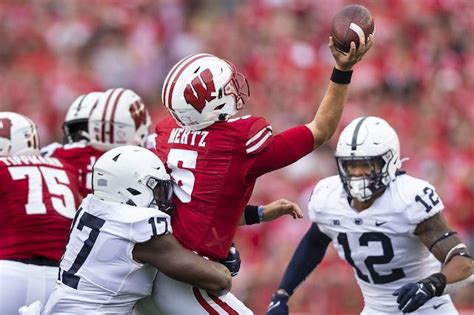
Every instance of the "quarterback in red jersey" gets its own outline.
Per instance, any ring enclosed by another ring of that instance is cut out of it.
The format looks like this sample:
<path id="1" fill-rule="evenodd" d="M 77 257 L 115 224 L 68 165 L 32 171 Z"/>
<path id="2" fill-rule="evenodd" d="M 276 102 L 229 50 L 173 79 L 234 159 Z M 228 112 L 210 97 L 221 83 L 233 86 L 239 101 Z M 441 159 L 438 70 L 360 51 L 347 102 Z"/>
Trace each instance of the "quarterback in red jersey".
<path id="1" fill-rule="evenodd" d="M 67 113 L 63 127 L 65 136 L 65 145 L 53 144 L 48 146 L 42 150 L 43 155 L 63 158 L 73 165 L 79 170 L 80 182 L 80 192 L 83 197 L 92 192 L 92 167 L 95 162 L 105 151 L 118 146 L 127 144 L 144 146 L 145 140 L 148 134 L 148 130 L 151 124 L 148 112 L 140 97 L 132 91 L 127 89 L 110 89 L 103 93 L 99 92 L 94 92 L 79 96 L 71 105 Z"/>
<path id="2" fill-rule="evenodd" d="M 63 253 L 72 219 L 78 204 L 79 188 L 77 171 L 61 159 L 42 157 L 39 151 L 39 143 L 35 125 L 31 120 L 19 114 L 8 112 L 0 112 L 0 119 L 0 198 L 1 207 L 0 216 L 0 288 L 0 314 L 15 314 L 22 305 L 38 300 L 44 303 L 54 287 L 58 269 L 58 263 Z"/>
<path id="3" fill-rule="evenodd" d="M 172 221 L 175 236 L 184 246 L 213 259 L 220 259 L 225 257 L 234 237 L 239 221 L 252 192 L 256 179 L 264 174 L 291 164 L 311 152 L 331 138 L 339 122 L 347 95 L 353 67 L 373 45 L 372 35 L 367 42 L 362 38 L 359 48 L 352 44 L 349 54 L 342 54 L 336 50 L 331 37 L 329 46 L 336 62 L 328 88 L 313 120 L 308 124 L 295 127 L 273 136 L 271 125 L 263 118 L 248 116 L 232 118 L 246 103 L 250 93 L 247 81 L 230 62 L 209 54 L 197 54 L 184 58 L 173 67 L 165 79 L 162 95 L 162 101 L 173 119 L 168 118 L 158 123 L 156 129 L 156 149 L 160 158 L 167 163 L 171 175 L 177 184 L 174 190 L 175 196 L 176 212 Z M 179 307 L 185 303 L 170 303 L 174 298 L 166 293 L 171 291 L 172 283 L 159 276 L 155 282 L 155 302 L 166 314 L 177 314 L 185 310 Z M 201 305 L 201 310 L 204 315 L 214 300 L 206 298 L 204 294 L 194 294 L 194 300 Z M 176 295 L 186 295 L 186 288 Z"/>

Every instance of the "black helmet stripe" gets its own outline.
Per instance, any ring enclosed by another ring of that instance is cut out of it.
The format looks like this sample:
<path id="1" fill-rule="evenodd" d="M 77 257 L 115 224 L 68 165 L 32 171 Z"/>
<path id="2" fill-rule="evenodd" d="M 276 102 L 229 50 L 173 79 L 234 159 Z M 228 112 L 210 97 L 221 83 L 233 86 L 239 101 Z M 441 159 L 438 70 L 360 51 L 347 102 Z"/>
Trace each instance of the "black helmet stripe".
<path id="1" fill-rule="evenodd" d="M 361 118 L 360 120 L 357 124 L 354 130 L 354 134 L 353 134 L 351 146 L 351 150 L 356 150 L 357 146 L 357 139 L 360 128 L 365 119 L 369 118 L 368 117 L 368 116 Z"/>

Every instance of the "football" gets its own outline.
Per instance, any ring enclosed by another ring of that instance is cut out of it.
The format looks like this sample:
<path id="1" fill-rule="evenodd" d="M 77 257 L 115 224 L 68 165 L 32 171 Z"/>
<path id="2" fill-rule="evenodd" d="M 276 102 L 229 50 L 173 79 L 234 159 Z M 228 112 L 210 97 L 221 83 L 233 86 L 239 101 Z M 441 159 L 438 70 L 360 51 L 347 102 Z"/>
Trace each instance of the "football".
<path id="1" fill-rule="evenodd" d="M 361 5 L 350 5 L 337 12 L 332 21 L 331 26 L 331 35 L 333 38 L 336 49 L 347 54 L 350 50 L 350 44 L 353 40 L 358 48 L 359 44 L 359 36 L 366 36 L 366 41 L 370 34 L 375 34 L 375 24 L 370 12 L 367 8 Z"/>

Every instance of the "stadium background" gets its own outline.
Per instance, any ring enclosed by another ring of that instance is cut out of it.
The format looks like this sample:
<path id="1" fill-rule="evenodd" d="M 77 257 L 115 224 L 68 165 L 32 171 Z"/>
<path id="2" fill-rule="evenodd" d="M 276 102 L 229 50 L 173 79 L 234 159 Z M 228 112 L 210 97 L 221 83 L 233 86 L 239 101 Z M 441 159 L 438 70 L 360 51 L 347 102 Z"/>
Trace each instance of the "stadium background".
<path id="1" fill-rule="evenodd" d="M 334 13 L 351 1 L 331 0 L 181 1 L 177 0 L 95 1 L 33 1 L 1 0 L 0 8 L 0 111 L 15 111 L 28 115 L 39 125 L 42 145 L 62 140 L 62 120 L 69 105 L 80 94 L 115 87 L 131 88 L 141 95 L 151 112 L 154 123 L 166 115 L 160 101 L 161 87 L 166 73 L 175 62 L 188 54 L 204 51 L 229 59 L 246 75 L 250 83 L 251 99 L 245 112 L 265 117 L 277 132 L 294 125 L 308 122 L 313 116 L 323 94 L 334 62 L 327 47 L 330 21 Z M 378 1 L 357 1 L 368 7 L 373 15 L 377 29 L 375 46 L 355 69 L 348 100 L 340 127 L 344 126 L 355 117 L 369 114 L 384 117 L 400 133 L 402 157 L 411 157 L 403 166 L 411 174 L 428 180 L 435 185 L 446 206 L 446 216 L 474 252 L 474 2 L 468 0 Z M 310 224 L 307 215 L 302 222 L 285 218 L 269 224 L 240 228 L 236 241 L 243 260 L 241 272 L 234 282 L 234 293 L 258 314 L 263 313 L 298 242 Z M 307 312 L 313 314 L 358 314 L 363 302 L 351 270 L 331 249 L 322 264 L 296 292 L 290 302 L 291 312 Z M 292 166 L 262 177 L 257 183 L 252 202 L 262 204 L 282 197 L 295 201 L 305 210 L 310 190 L 319 179 L 336 173 L 333 151 L 340 129 L 329 144 Z M 455 294 L 455 302 L 466 314 L 474 311 L 474 286 Z"/>

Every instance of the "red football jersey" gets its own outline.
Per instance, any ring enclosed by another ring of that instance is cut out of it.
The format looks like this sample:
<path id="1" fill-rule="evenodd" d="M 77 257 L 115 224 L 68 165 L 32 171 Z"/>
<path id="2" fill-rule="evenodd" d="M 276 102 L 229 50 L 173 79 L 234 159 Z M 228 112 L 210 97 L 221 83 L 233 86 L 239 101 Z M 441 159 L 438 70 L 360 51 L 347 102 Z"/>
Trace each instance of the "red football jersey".
<path id="1" fill-rule="evenodd" d="M 40 257 L 59 261 L 64 251 L 72 219 L 75 214 L 79 202 L 78 197 L 79 186 L 77 172 L 73 166 L 60 159 L 37 156 L 12 156 L 10 157 L 0 157 L 0 213 L 0 259 L 18 258 L 23 259 L 28 259 Z"/>
<path id="2" fill-rule="evenodd" d="M 84 198 L 87 194 L 92 193 L 92 167 L 95 162 L 104 152 L 96 149 L 90 145 L 83 143 L 72 143 L 57 147 L 51 154 L 51 156 L 62 159 L 75 166 L 79 173 L 80 193 Z"/>
<path id="3" fill-rule="evenodd" d="M 277 135 L 273 135 L 271 126 L 264 118 L 244 116 L 221 123 L 216 123 L 201 131 L 188 131 L 179 127 L 170 116 L 157 124 L 156 150 L 158 155 L 167 166 L 172 177 L 176 182 L 174 202 L 177 208 L 172 218 L 173 233 L 184 246 L 206 256 L 217 259 L 226 257 L 245 207 L 251 196 L 256 179 L 263 174 L 291 164 L 312 151 L 314 140 L 311 132 L 305 125 L 289 129 Z"/>

